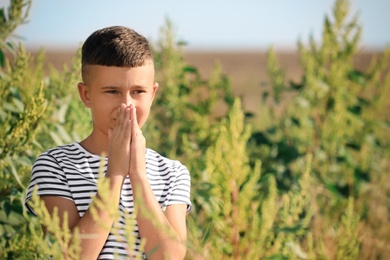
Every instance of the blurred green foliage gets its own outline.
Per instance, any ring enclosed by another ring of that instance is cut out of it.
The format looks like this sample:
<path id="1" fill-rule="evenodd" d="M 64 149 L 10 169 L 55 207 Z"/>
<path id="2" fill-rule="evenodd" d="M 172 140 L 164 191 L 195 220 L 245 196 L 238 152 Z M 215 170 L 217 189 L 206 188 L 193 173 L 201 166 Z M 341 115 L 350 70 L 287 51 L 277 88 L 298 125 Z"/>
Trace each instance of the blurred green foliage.
<path id="1" fill-rule="evenodd" d="M 281 70 L 275 51 L 271 48 L 268 53 L 269 84 L 258 91 L 262 93 L 262 114 L 272 119 L 259 130 L 249 124 L 239 100 L 233 94 L 228 76 L 223 73 L 223 68 L 217 63 L 209 78 L 205 79 L 194 66 L 187 64 L 183 58 L 182 43 L 177 42 L 172 23 L 168 20 L 162 29 L 160 39 L 154 46 L 157 80 L 161 86 L 155 100 L 149 120 L 143 130 L 149 146 L 169 157 L 182 161 L 191 171 L 193 211 L 188 217 L 188 259 L 385 259 L 390 257 L 389 243 L 390 225 L 390 172 L 389 100 L 390 76 L 389 49 L 372 59 L 370 67 L 365 71 L 358 71 L 354 65 L 354 58 L 359 51 L 359 40 L 362 31 L 357 16 L 349 18 L 349 1 L 336 0 L 331 17 L 325 17 L 322 41 L 318 43 L 311 37 L 306 45 L 301 40 L 298 44 L 304 74 L 300 82 L 286 82 L 285 73 Z M 60 71 L 46 65 L 44 51 L 34 58 L 21 46 L 9 41 L 16 27 L 26 21 L 31 1 L 11 0 L 9 8 L 0 10 L 0 132 L 2 137 L 0 141 L 0 259 L 34 259 L 53 254 L 59 257 L 53 248 L 68 248 L 62 243 L 72 234 L 53 229 L 57 236 L 43 237 L 38 219 L 28 214 L 23 203 L 34 159 L 43 151 L 54 146 L 83 139 L 91 131 L 90 114 L 79 99 L 76 87 L 80 77 L 80 52 L 76 53 L 70 68 L 65 67 Z M 56 219 L 46 216 L 42 208 L 45 223 L 55 223 Z M 74 257 L 78 252 L 77 245 L 72 251 Z"/>

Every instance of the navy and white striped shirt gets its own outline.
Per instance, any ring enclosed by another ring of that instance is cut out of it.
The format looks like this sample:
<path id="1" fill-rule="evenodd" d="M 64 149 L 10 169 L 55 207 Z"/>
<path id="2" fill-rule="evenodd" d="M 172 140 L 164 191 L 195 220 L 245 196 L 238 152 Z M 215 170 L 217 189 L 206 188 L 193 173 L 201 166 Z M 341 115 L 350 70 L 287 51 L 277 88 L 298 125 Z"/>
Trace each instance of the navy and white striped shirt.
<path id="1" fill-rule="evenodd" d="M 84 215 L 97 191 L 96 186 L 102 157 L 97 155 L 92 154 L 86 150 L 78 143 L 75 142 L 48 150 L 40 155 L 34 164 L 32 171 L 32 175 L 25 202 L 31 213 L 35 214 L 32 208 L 28 206 L 27 202 L 31 199 L 34 187 L 38 184 L 38 196 L 58 196 L 73 201 L 77 207 L 80 217 Z M 178 161 L 167 159 L 151 149 L 146 149 L 146 174 L 152 189 L 161 208 L 165 211 L 167 206 L 175 204 L 187 204 L 187 213 L 191 210 L 190 193 L 190 176 L 187 168 Z M 136 237 L 135 249 L 129 249 L 126 241 L 124 237 L 125 233 L 125 215 L 129 213 L 132 214 L 134 205 L 133 200 L 132 189 L 129 177 L 127 176 L 123 185 L 119 205 L 120 217 L 119 222 L 119 232 L 110 232 L 106 242 L 99 256 L 99 259 L 110 259 L 117 258 L 121 256 L 128 258 L 129 251 L 134 256 L 139 254 L 140 237 L 138 227 L 135 227 L 134 234 Z M 104 158 L 104 173 L 107 168 L 107 158 Z M 117 237 L 118 233 L 121 238 Z"/>

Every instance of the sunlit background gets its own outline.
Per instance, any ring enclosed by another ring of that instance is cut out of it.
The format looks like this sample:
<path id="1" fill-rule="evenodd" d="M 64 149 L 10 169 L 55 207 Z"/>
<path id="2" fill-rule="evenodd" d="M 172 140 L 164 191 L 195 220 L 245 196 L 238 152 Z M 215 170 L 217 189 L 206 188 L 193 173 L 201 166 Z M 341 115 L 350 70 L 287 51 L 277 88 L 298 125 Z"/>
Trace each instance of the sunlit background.
<path id="1" fill-rule="evenodd" d="M 43 48 L 48 49 L 76 49 L 88 35 L 95 30 L 109 25 L 124 25 L 133 28 L 151 40 L 157 40 L 159 32 L 167 17 L 172 20 L 178 38 L 188 43 L 187 48 L 195 50 L 263 50 L 272 45 L 281 50 L 294 50 L 298 39 L 307 40 L 311 34 L 317 39 L 320 37 L 325 14 L 330 14 L 335 0 L 247 0 L 239 1 L 235 0 L 191 1 L 167 0 L 163 1 L 155 0 L 146 1 L 118 0 L 113 1 L 101 0 L 86 1 L 66 0 L 35 0 L 32 5 L 28 23 L 19 27 L 16 31 L 16 35 L 20 36 L 25 46 L 31 49 Z M 381 49 L 390 43 L 390 31 L 387 27 L 390 23 L 390 0 L 351 0 L 352 14 L 358 14 L 360 23 L 363 27 L 361 47 L 368 50 Z M 8 6 L 10 0 L 0 0 L 0 7 Z"/>

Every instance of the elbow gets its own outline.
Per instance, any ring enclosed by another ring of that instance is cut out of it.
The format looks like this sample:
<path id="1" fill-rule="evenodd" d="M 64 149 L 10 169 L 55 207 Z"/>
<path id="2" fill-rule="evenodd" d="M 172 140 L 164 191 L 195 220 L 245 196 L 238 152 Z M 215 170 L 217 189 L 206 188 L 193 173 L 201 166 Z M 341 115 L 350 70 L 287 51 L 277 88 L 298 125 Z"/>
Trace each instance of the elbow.
<path id="1" fill-rule="evenodd" d="M 180 260 L 184 259 L 186 255 L 187 249 L 185 245 L 183 245 L 178 248 L 176 248 L 175 252 L 172 252 L 172 253 L 168 259 L 175 259 Z"/>
<path id="2" fill-rule="evenodd" d="M 176 260 L 182 260 L 185 258 L 187 251 L 187 249 L 185 245 L 179 245 L 175 246 L 166 246 L 160 249 L 163 249 L 158 251 L 154 253 L 153 253 L 149 256 L 147 256 L 148 259 L 155 260 L 165 259 Z"/>
<path id="3" fill-rule="evenodd" d="M 170 250 L 163 256 L 167 257 L 164 259 L 177 260 L 183 260 L 185 258 L 186 254 L 186 248 L 184 247 L 180 247 L 182 248 L 178 248 L 175 250 Z M 161 259 L 160 257 L 159 259 Z"/>
<path id="4" fill-rule="evenodd" d="M 169 259 L 181 260 L 185 258 L 187 251 L 186 242 L 182 240 L 179 241 L 181 242 L 177 242 L 173 245 L 167 247 L 166 250 L 168 258 Z"/>

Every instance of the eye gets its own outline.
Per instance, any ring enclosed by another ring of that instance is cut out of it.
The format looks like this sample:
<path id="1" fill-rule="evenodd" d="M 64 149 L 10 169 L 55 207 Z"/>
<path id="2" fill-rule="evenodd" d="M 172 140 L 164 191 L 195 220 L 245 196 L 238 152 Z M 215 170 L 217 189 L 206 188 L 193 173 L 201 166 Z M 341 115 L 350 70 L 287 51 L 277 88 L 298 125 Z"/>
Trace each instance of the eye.
<path id="1" fill-rule="evenodd" d="M 109 90 L 105 91 L 105 93 L 112 94 L 117 94 L 120 92 L 116 90 L 111 89 L 113 90 Z"/>
<path id="2" fill-rule="evenodd" d="M 146 92 L 143 90 L 135 90 L 131 93 L 134 94 L 140 94 Z"/>

